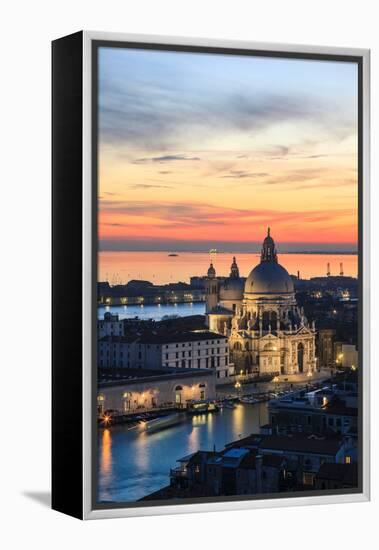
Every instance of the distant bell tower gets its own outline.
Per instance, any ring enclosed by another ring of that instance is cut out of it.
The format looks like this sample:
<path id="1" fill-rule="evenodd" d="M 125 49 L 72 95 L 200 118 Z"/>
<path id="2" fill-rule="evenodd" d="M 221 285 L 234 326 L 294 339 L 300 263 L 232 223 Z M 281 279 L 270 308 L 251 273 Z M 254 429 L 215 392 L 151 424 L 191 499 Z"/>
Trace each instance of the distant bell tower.
<path id="1" fill-rule="evenodd" d="M 218 281 L 216 277 L 216 272 L 213 266 L 213 263 L 211 263 L 207 273 L 207 277 L 205 281 L 206 303 L 206 314 L 210 313 L 214 307 L 216 307 L 218 303 Z"/>
<path id="2" fill-rule="evenodd" d="M 236 262 L 236 258 L 234 256 L 233 258 L 233 262 L 231 265 L 230 278 L 239 278 L 239 270 L 238 266 Z"/>
<path id="3" fill-rule="evenodd" d="M 267 235 L 263 242 L 263 246 L 261 252 L 261 263 L 264 262 L 268 262 L 277 263 L 277 254 L 274 241 L 270 235 L 270 226 L 269 228 L 268 226 Z"/>

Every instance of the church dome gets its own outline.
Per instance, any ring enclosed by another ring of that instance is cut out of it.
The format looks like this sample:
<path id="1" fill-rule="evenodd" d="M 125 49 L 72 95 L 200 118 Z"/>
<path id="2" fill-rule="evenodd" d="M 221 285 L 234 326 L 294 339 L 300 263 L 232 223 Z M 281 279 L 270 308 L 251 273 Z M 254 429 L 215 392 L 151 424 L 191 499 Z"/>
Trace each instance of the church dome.
<path id="1" fill-rule="evenodd" d="M 277 254 L 274 241 L 270 234 L 270 227 L 268 231 L 266 238 L 264 239 L 261 254 L 261 262 L 252 270 L 247 279 L 245 285 L 245 295 L 254 295 L 267 294 L 271 295 L 294 294 L 294 285 L 292 280 L 286 269 L 279 264 L 278 265 Z"/>
<path id="2" fill-rule="evenodd" d="M 248 277 L 245 284 L 245 293 L 250 294 L 285 294 L 294 293 L 294 287 L 293 282 L 286 269 L 279 264 L 274 262 L 262 262 L 255 267 L 251 272 Z"/>
<path id="3" fill-rule="evenodd" d="M 245 280 L 243 278 L 229 277 L 225 281 L 220 288 L 220 299 L 221 301 L 225 300 L 238 301 L 243 299 L 244 288 L 244 284 Z"/>

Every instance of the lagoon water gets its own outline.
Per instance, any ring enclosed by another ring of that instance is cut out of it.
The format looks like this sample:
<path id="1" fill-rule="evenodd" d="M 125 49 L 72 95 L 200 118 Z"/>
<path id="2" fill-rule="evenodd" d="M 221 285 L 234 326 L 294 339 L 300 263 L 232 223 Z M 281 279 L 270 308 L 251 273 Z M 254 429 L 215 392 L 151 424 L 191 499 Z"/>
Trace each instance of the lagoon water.
<path id="1" fill-rule="evenodd" d="M 178 252 L 178 256 L 169 256 L 167 252 L 103 251 L 98 254 L 99 281 L 107 280 L 110 284 L 125 283 L 132 279 L 144 279 L 156 284 L 166 284 L 180 281 L 189 283 L 191 276 L 200 276 L 206 274 L 211 259 L 218 275 L 229 276 L 233 253 L 224 253 L 212 254 L 201 252 Z M 279 263 L 295 276 L 299 270 L 301 277 L 306 279 L 317 276 L 325 276 L 329 262 L 332 275 L 338 275 L 340 271 L 340 263 L 343 263 L 344 274 L 356 277 L 358 268 L 358 256 L 353 254 L 315 254 L 311 253 L 287 254 L 281 254 L 279 249 Z M 247 277 L 253 267 L 259 263 L 261 254 L 255 253 L 235 253 L 241 276 Z"/>
<path id="2" fill-rule="evenodd" d="M 184 421 L 180 424 L 155 433 L 135 432 L 128 430 L 126 426 L 117 426 L 99 430 L 99 501 L 116 502 L 129 502 L 137 500 L 169 484 L 170 469 L 177 466 L 176 460 L 198 450 L 221 450 L 225 444 L 258 431 L 260 425 L 267 423 L 267 404 L 262 403 L 252 405 L 238 404 L 235 409 L 224 409 L 217 413 L 190 417 L 184 416 Z"/>
<path id="3" fill-rule="evenodd" d="M 114 314 L 118 314 L 120 319 L 131 318 L 137 317 L 142 320 L 153 319 L 158 321 L 159 320 L 166 316 L 171 316 L 175 315 L 180 316 L 201 315 L 205 315 L 205 302 L 200 303 L 188 303 L 149 305 L 111 306 L 98 306 L 98 318 L 102 320 L 105 312 L 109 311 Z"/>

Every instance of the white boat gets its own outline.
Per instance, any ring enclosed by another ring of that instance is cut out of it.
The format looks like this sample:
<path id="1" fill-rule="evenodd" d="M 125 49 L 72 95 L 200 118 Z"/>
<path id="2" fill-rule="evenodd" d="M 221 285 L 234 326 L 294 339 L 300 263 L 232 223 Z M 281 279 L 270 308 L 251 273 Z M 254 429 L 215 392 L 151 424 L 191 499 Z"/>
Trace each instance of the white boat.
<path id="1" fill-rule="evenodd" d="M 166 415 L 160 416 L 154 419 L 141 421 L 140 426 L 141 431 L 151 432 L 167 428 L 177 424 L 181 422 L 183 418 L 182 414 L 178 412 L 174 412 Z"/>
<path id="2" fill-rule="evenodd" d="M 253 397 L 244 396 L 246 397 L 241 397 L 240 400 L 242 403 L 249 404 L 254 404 L 259 403 L 259 400 L 258 400 Z"/>

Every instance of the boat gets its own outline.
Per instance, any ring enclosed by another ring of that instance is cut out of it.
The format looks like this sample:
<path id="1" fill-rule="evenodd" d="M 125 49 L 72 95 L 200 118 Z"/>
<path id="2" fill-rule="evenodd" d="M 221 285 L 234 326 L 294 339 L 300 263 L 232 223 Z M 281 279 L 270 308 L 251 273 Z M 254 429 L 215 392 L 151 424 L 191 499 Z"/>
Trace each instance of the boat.
<path id="1" fill-rule="evenodd" d="M 224 407 L 230 409 L 235 409 L 236 407 L 236 405 L 231 401 L 225 401 L 224 403 Z"/>
<path id="2" fill-rule="evenodd" d="M 164 429 L 175 425 L 181 422 L 183 418 L 182 414 L 178 412 L 174 412 L 166 415 L 162 415 L 155 418 L 143 420 L 141 421 L 139 426 L 141 431 L 152 432 Z"/>
<path id="3" fill-rule="evenodd" d="M 194 400 L 187 403 L 187 413 L 192 415 L 197 414 L 205 414 L 219 411 L 219 406 L 215 401 L 201 400 Z"/>
<path id="4" fill-rule="evenodd" d="M 169 253 L 168 256 L 171 257 L 176 257 L 179 255 L 175 253 Z"/>
<path id="5" fill-rule="evenodd" d="M 259 400 L 251 396 L 245 396 L 240 398 L 240 402 L 247 404 L 254 404 L 259 403 Z"/>

